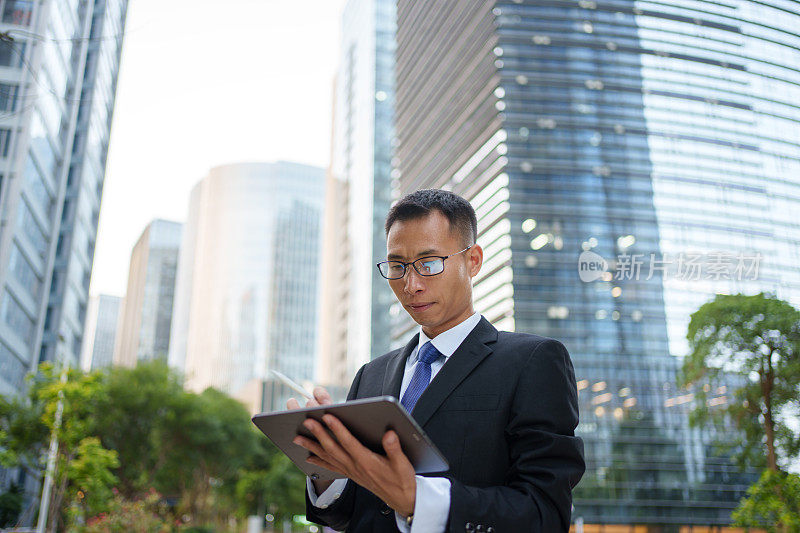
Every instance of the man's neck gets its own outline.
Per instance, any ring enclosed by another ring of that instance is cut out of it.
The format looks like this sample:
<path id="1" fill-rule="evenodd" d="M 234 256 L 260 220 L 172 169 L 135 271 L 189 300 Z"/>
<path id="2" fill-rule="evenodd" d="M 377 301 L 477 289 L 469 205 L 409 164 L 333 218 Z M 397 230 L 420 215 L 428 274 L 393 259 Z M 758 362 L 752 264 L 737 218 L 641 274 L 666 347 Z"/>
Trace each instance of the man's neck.
<path id="1" fill-rule="evenodd" d="M 430 339 L 433 339 L 437 336 L 456 327 L 461 324 L 475 314 L 474 308 L 470 307 L 469 311 L 464 313 L 459 317 L 458 321 L 450 325 L 446 329 L 436 330 L 429 330 L 424 326 L 421 328 L 423 333 Z"/>

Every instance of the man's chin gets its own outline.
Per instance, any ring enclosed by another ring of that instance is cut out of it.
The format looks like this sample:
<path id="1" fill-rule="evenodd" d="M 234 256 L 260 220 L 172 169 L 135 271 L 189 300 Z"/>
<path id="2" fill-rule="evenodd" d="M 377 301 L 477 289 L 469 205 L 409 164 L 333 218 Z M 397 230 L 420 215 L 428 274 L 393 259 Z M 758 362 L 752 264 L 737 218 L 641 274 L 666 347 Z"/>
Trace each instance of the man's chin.
<path id="1" fill-rule="evenodd" d="M 409 306 L 406 310 L 410 317 L 419 325 L 424 327 L 426 326 L 430 327 L 438 323 L 436 319 L 429 314 L 430 308 L 423 310 L 419 311 L 414 309 Z"/>

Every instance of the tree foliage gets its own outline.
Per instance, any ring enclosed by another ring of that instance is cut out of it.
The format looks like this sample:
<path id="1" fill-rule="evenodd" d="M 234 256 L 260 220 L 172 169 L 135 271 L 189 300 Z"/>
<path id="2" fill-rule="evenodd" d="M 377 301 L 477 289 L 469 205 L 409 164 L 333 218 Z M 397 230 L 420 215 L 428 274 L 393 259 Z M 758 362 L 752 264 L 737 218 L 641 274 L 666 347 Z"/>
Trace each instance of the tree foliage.
<path id="1" fill-rule="evenodd" d="M 23 500 L 23 492 L 21 487 L 16 484 L 11 484 L 6 492 L 0 494 L 0 528 L 4 528 L 15 524 L 22 510 Z"/>
<path id="2" fill-rule="evenodd" d="M 50 365 L 43 365 L 31 382 L 25 398 L 0 398 L 0 462 L 7 467 L 22 467 L 41 479 L 45 466 L 43 462 L 53 429 L 58 439 L 58 458 L 50 514 L 63 525 L 91 523 L 94 529 L 125 519 L 118 517 L 138 514 L 155 523 L 174 524 L 175 517 L 187 517 L 189 526 L 226 523 L 231 516 L 266 508 L 281 517 L 304 513 L 303 474 L 255 429 L 245 408 L 237 401 L 212 388 L 198 394 L 183 389 L 179 378 L 161 361 L 143 363 L 132 369 L 117 367 L 87 374 L 71 369 L 64 382 Z M 54 422 L 60 399 L 63 407 L 62 424 L 56 428 Z M 158 494 L 160 508 L 153 507 L 153 494 Z"/>
<path id="3" fill-rule="evenodd" d="M 799 412 L 798 388 L 800 384 L 800 312 L 789 304 L 772 296 L 761 293 L 756 295 L 719 295 L 692 314 L 687 336 L 691 352 L 684 362 L 680 384 L 693 387 L 696 403 L 692 418 L 693 425 L 732 421 L 740 431 L 738 442 L 740 446 L 736 457 L 740 465 L 765 466 L 774 471 L 778 469 L 781 454 L 784 463 L 796 456 L 800 447 L 800 439 L 787 424 L 788 417 Z M 716 386 L 723 383 L 726 387 L 726 402 L 721 405 L 709 404 L 710 395 L 719 390 Z"/>
<path id="4" fill-rule="evenodd" d="M 111 472 L 120 466 L 116 451 L 103 448 L 97 437 L 86 437 L 80 441 L 76 450 L 75 457 L 66 468 L 66 476 L 70 482 L 70 491 L 67 499 L 75 504 L 73 514 L 77 520 L 82 520 L 88 516 L 93 516 L 103 511 L 113 497 L 112 488 L 117 481 L 117 477 Z"/>
<path id="5" fill-rule="evenodd" d="M 773 296 L 761 293 L 756 295 L 719 295 L 692 314 L 687 336 L 691 352 L 684 362 L 679 384 L 692 387 L 695 398 L 695 408 L 690 419 L 693 426 L 714 423 L 729 427 L 731 421 L 740 432 L 734 440 L 740 450 L 734 456 L 740 465 L 766 467 L 759 481 L 752 485 L 732 515 L 736 525 L 748 527 L 765 527 L 772 532 L 800 532 L 800 477 L 782 471 L 780 466 L 789 464 L 797 456 L 800 449 L 800 437 L 791 428 L 791 419 L 800 413 L 800 312 L 788 303 Z M 709 395 L 723 392 L 726 396 L 717 396 L 713 402 Z"/>
<path id="6" fill-rule="evenodd" d="M 305 502 L 303 488 L 305 484 L 305 476 L 284 454 L 280 452 L 266 439 L 261 439 L 258 453 L 252 456 L 249 464 L 238 480 L 235 489 L 235 498 L 238 503 L 238 512 L 240 516 L 256 515 L 263 516 L 266 511 L 274 515 L 276 521 L 290 520 L 294 514 L 304 514 Z"/>
<path id="7" fill-rule="evenodd" d="M 71 368 L 63 374 L 50 364 L 41 365 L 38 373 L 30 379 L 26 397 L 0 398 L 0 449 L 4 450 L 0 459 L 5 467 L 19 467 L 40 478 L 44 476 L 46 453 L 52 435 L 57 439 L 54 473 L 49 508 L 53 510 L 48 517 L 47 530 L 53 530 L 67 518 L 67 508 L 72 509 L 71 514 L 75 515 L 86 509 L 104 505 L 110 497 L 110 487 L 116 480 L 110 470 L 118 466 L 116 452 L 102 448 L 97 438 L 91 439 L 96 430 L 95 401 L 103 394 L 102 377 L 99 373 L 86 374 Z"/>
<path id="8" fill-rule="evenodd" d="M 150 491 L 142 498 L 134 501 L 128 500 L 119 494 L 115 495 L 105 511 L 89 519 L 83 533 L 114 533 L 118 532 L 145 533 L 170 533 L 185 530 L 180 523 L 175 521 L 170 515 L 169 511 L 163 503 L 161 496 L 155 491 Z"/>
<path id="9" fill-rule="evenodd" d="M 771 533 L 779 533 L 800 532 L 800 476 L 792 474 L 767 469 L 763 473 L 759 481 L 748 489 L 746 496 L 732 515 L 734 525 L 745 527 L 758 527 L 765 528 Z"/>

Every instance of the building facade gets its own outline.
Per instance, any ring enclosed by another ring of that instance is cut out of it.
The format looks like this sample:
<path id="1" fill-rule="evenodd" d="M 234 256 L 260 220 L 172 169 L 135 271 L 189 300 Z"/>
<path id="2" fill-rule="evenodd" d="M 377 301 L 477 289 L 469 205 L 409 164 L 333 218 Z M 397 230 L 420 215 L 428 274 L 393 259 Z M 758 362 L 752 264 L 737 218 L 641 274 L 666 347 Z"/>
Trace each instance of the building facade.
<path id="1" fill-rule="evenodd" d="M 121 308 L 113 361 L 115 365 L 135 366 L 139 361 L 157 359 L 166 360 L 168 355 L 177 266 L 181 242 L 182 224 L 158 219 L 148 225 L 134 247 L 131 256 L 127 289 Z"/>
<path id="2" fill-rule="evenodd" d="M 324 170 L 314 167 L 286 162 L 237 164 L 215 167 L 192 191 L 180 254 L 169 356 L 169 364 L 183 372 L 187 388 L 199 391 L 211 386 L 235 395 L 252 381 L 270 379 L 269 370 L 274 368 L 300 382 L 314 379 L 318 307 L 320 241 L 324 179 Z M 267 405 L 261 410 L 271 410 L 273 406 Z"/>
<path id="3" fill-rule="evenodd" d="M 0 393 L 13 393 L 22 389 L 24 374 L 35 369 L 40 361 L 64 361 L 75 366 L 79 363 L 108 143 L 127 4 L 127 0 L 59 1 L 25 1 L 5 0 L 0 7 L 0 30 L 5 34 L 0 46 L 0 213 Z"/>
<path id="4" fill-rule="evenodd" d="M 325 329 L 319 334 L 328 340 L 321 345 L 318 382 L 326 385 L 349 386 L 352 377 L 361 365 L 389 350 L 391 322 L 389 311 L 394 296 L 373 265 L 387 255 L 383 221 L 390 206 L 391 194 L 390 184 L 393 130 L 395 26 L 395 0 L 349 0 L 342 16 L 339 68 L 336 76 L 331 161 L 326 189 L 327 200 L 326 217 L 331 240 L 325 240 L 328 250 L 325 254 L 322 319 Z M 349 266 L 341 269 L 342 261 Z"/>
<path id="5" fill-rule="evenodd" d="M 26 373 L 35 371 L 42 360 L 79 365 L 94 249 L 127 6 L 127 0 L 5 0 L 0 3 L 0 207 L 0 394 L 23 393 Z M 38 481 L 18 470 L 0 470 L 0 491 L 13 481 L 26 489 L 21 524 L 31 524 L 35 515 Z"/>
<path id="6" fill-rule="evenodd" d="M 110 295 L 101 294 L 90 298 L 87 310 L 86 322 L 83 337 L 83 346 L 81 358 L 81 367 L 86 371 L 95 370 L 109 366 L 113 363 L 113 359 L 118 322 L 122 298 Z"/>
<path id="7" fill-rule="evenodd" d="M 577 431 L 586 444 L 587 472 L 576 492 L 574 516 L 588 523 L 725 524 L 753 477 L 713 451 L 716 434 L 687 425 L 693 394 L 676 388 L 676 373 L 687 350 L 685 338 L 690 313 L 718 293 L 769 291 L 800 306 L 800 275 L 795 267 L 800 251 L 800 219 L 792 215 L 800 206 L 800 113 L 796 104 L 800 91 L 800 7 L 794 2 L 611 1 L 455 0 L 445 3 L 398 1 L 396 128 L 398 178 L 392 182 L 397 196 L 426 186 L 449 189 L 468 198 L 477 211 L 484 265 L 473 286 L 477 308 L 499 328 L 541 334 L 562 340 L 572 355 L 580 392 L 581 422 Z M 414 326 L 397 307 L 393 335 L 399 345 L 413 332 Z M 712 407 L 733 400 L 723 384 L 709 392 Z"/>

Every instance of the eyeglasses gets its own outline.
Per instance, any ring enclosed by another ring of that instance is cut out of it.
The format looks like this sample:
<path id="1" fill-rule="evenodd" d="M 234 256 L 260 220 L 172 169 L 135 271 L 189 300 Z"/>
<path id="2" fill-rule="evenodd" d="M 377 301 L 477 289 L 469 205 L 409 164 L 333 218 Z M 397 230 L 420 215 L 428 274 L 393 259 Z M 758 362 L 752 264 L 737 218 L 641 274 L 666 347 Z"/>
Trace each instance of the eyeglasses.
<path id="1" fill-rule="evenodd" d="M 471 245 L 466 248 L 458 252 L 445 256 L 427 256 L 408 263 L 400 261 L 385 261 L 377 264 L 378 270 L 383 277 L 390 280 L 399 279 L 404 278 L 408 266 L 412 265 L 416 271 L 422 276 L 434 276 L 443 272 L 444 268 L 444 260 L 469 250 L 474 245 Z"/>

